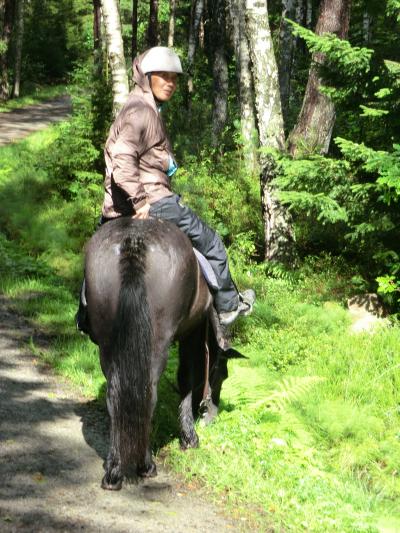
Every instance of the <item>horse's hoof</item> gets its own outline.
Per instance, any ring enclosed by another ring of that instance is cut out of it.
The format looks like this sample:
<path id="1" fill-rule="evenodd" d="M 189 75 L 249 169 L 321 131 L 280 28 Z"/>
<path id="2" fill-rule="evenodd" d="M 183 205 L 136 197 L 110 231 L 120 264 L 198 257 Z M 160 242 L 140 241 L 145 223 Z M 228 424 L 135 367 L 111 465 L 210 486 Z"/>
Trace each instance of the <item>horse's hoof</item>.
<path id="1" fill-rule="evenodd" d="M 111 483 L 107 481 L 107 476 L 105 475 L 102 480 L 101 484 L 101 488 L 105 489 L 103 490 L 107 490 L 116 491 L 121 490 L 122 486 L 122 480 L 120 480 L 115 483 Z"/>
<path id="2" fill-rule="evenodd" d="M 196 434 L 195 437 L 191 438 L 182 438 L 181 436 L 180 443 L 180 448 L 182 451 L 186 451 L 187 449 L 194 448 L 198 448 L 199 446 L 199 440 Z"/>
<path id="3" fill-rule="evenodd" d="M 212 423 L 216 417 L 218 413 L 218 409 L 213 403 L 208 409 L 208 410 L 201 414 L 200 423 L 204 426 L 206 426 Z"/>
<path id="4" fill-rule="evenodd" d="M 156 464 L 152 461 L 150 464 L 140 468 L 138 468 L 138 476 L 144 478 L 152 478 L 157 476 L 157 471 Z"/>

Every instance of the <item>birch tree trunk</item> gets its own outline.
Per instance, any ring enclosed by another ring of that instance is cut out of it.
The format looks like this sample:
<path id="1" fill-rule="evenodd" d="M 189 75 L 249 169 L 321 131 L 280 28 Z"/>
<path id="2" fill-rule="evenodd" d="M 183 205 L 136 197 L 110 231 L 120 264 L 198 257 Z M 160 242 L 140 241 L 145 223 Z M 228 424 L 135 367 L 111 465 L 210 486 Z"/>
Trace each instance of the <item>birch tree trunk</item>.
<path id="1" fill-rule="evenodd" d="M 245 14 L 245 0 L 230 0 L 229 9 L 231 20 L 237 68 L 237 76 L 239 88 L 240 119 L 241 135 L 246 166 L 251 174 L 257 167 L 256 144 L 256 127 L 254 111 L 254 102 L 252 81 L 252 77 L 250 67 L 250 53 L 246 35 Z"/>
<path id="2" fill-rule="evenodd" d="M 149 48 L 159 45 L 158 30 L 158 0 L 150 0 L 150 8 L 149 21 L 147 35 L 147 44 Z"/>
<path id="3" fill-rule="evenodd" d="M 3 25 L 1 35 L 2 46 L 0 52 L 0 100 L 7 100 L 9 96 L 8 61 L 8 55 L 11 38 L 13 16 L 15 5 L 15 0 L 4 0 L 3 5 Z"/>
<path id="4" fill-rule="evenodd" d="M 169 24 L 168 39 L 168 47 L 173 47 L 174 45 L 175 24 L 176 8 L 176 0 L 170 0 Z"/>
<path id="5" fill-rule="evenodd" d="M 246 0 L 247 35 L 250 49 L 250 55 L 253 67 L 253 75 L 259 135 L 261 146 L 275 148 L 280 150 L 284 149 L 284 134 L 277 66 L 273 48 L 273 44 L 269 24 L 266 0 Z"/>
<path id="6" fill-rule="evenodd" d="M 101 0 L 102 10 L 106 35 L 107 49 L 108 59 L 110 67 L 112 80 L 113 102 L 113 110 L 115 116 L 125 102 L 129 93 L 129 89 L 128 78 L 124 54 L 120 18 L 118 4 L 118 0 Z"/>
<path id="7" fill-rule="evenodd" d="M 226 33 L 225 0 L 215 0 L 213 16 L 212 20 L 214 37 L 213 41 L 214 47 L 213 60 L 213 74 L 214 86 L 213 103 L 212 126 L 212 147 L 222 146 L 221 141 L 221 135 L 227 120 L 228 107 L 227 103 L 228 97 L 228 67 L 226 55 Z"/>
<path id="8" fill-rule="evenodd" d="M 131 25 L 132 29 L 131 52 L 131 56 L 132 62 L 138 53 L 137 41 L 138 23 L 138 0 L 133 0 L 132 3 L 132 20 Z"/>
<path id="9" fill-rule="evenodd" d="M 266 0 L 246 0 L 247 35 L 250 47 L 250 55 L 252 62 L 256 109 L 257 113 L 259 137 L 261 148 L 284 149 L 284 135 L 277 66 L 273 48 L 272 38 L 269 26 Z M 291 261 L 293 234 L 288 213 L 279 202 L 273 181 L 276 176 L 276 162 L 272 153 L 260 155 L 261 173 L 260 185 L 265 237 L 265 260 Z"/>
<path id="10" fill-rule="evenodd" d="M 318 67 L 324 64 L 325 56 L 319 52 L 312 55 L 312 64 L 310 70 L 304 98 L 297 124 L 289 136 L 289 151 L 294 156 L 314 153 L 327 154 L 329 147 L 335 120 L 335 108 L 331 100 L 320 92 L 322 82 Z M 321 6 L 315 33 L 321 35 L 328 32 L 333 33 L 342 39 L 346 37 L 348 32 L 350 15 L 350 0 L 323 0 Z"/>
<path id="11" fill-rule="evenodd" d="M 17 2 L 15 18 L 16 37 L 15 40 L 15 55 L 14 74 L 13 93 L 12 91 L 13 98 L 18 98 L 20 94 L 21 70 L 22 47 L 23 43 L 24 25 L 24 14 L 25 0 L 18 0 Z"/>

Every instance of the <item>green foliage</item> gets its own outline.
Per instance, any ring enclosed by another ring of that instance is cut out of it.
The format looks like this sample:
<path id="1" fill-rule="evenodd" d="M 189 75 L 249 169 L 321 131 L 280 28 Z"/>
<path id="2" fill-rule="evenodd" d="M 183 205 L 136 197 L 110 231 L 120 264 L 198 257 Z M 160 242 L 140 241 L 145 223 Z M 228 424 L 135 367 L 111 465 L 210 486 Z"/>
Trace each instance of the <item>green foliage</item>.
<path id="1" fill-rule="evenodd" d="M 215 158 L 204 150 L 199 157 L 187 156 L 173 180 L 173 188 L 182 195 L 184 201 L 224 238 L 229 242 L 234 242 L 238 238 L 237 244 L 248 257 L 256 254 L 256 247 L 262 244 L 258 240 L 261 233 L 259 213 L 253 206 L 258 204 L 259 188 L 257 179 L 253 176 L 246 173 L 238 153 L 227 153 L 221 158 Z M 233 181 L 232 175 L 236 176 Z"/>
<path id="2" fill-rule="evenodd" d="M 376 182 L 376 186 L 377 192 L 381 193 L 378 199 L 389 205 L 393 202 L 398 202 L 400 195 L 400 145 L 394 144 L 392 152 L 378 151 L 368 148 L 363 144 L 358 144 L 336 137 L 335 141 L 340 148 L 344 156 L 349 160 L 353 162 L 362 162 L 362 167 L 368 174 L 377 175 Z"/>
<path id="3" fill-rule="evenodd" d="M 246 507 L 263 508 L 266 514 L 260 519 L 261 531 L 269 522 L 282 530 L 339 531 L 378 531 L 381 522 L 399 523 L 398 511 L 391 504 L 398 496 L 400 489 L 395 457 L 400 453 L 400 445 L 397 437 L 399 361 L 395 347 L 400 337 L 397 329 L 372 336 L 354 337 L 348 333 L 348 318 L 344 309 L 331 301 L 323 306 L 303 304 L 304 293 L 297 290 L 295 285 L 267 279 L 267 298 L 258 304 L 254 315 L 247 320 L 246 328 L 247 342 L 240 348 L 250 359 L 230 363 L 228 380 L 224 383 L 222 411 L 213 426 L 206 428 L 199 427 L 201 446 L 195 453 L 180 453 L 175 445 L 170 446 L 169 462 L 189 479 L 201 478 L 236 508 L 246 501 Z M 331 267 L 331 273 L 321 274 L 320 283 L 337 275 L 336 269 Z M 287 363 L 277 370 L 269 363 L 272 359 Z M 296 357 L 296 350 L 299 345 L 303 347 L 303 353 Z M 258 327 L 261 315 L 265 321 L 263 329 Z M 310 279 L 309 296 L 313 298 L 313 287 Z M 288 361 L 286 354 L 291 352 L 294 356 Z"/>
<path id="4" fill-rule="evenodd" d="M 0 39 L 0 54 L 4 54 L 7 50 L 7 44 L 4 40 Z"/>
<path id="5" fill-rule="evenodd" d="M 387 3 L 387 10 L 388 14 L 396 16 L 398 21 L 400 22 L 400 1 L 398 0 L 388 0 Z"/>
<path id="6" fill-rule="evenodd" d="M 23 249 L 19 249 L 14 245 L 0 232 L 0 278 L 14 278 L 39 277 L 49 277 L 51 273 L 51 270 L 45 261 L 39 259 L 28 255 Z M 0 289 L 2 288 L 0 284 Z"/>
<path id="7" fill-rule="evenodd" d="M 306 42 L 310 52 L 324 54 L 328 64 L 331 68 L 336 68 L 350 78 L 362 72 L 368 72 L 373 50 L 363 47 L 358 47 L 352 46 L 349 42 L 330 33 L 326 33 L 322 35 L 318 35 L 311 31 L 297 24 L 290 19 L 286 19 L 288 23 L 292 26 L 294 35 L 301 37 Z"/>
<path id="8" fill-rule="evenodd" d="M 318 35 L 311 31 L 288 19 L 288 23 L 292 26 L 293 34 L 302 38 L 306 43 L 309 50 L 313 55 L 315 63 L 319 68 L 324 80 L 324 86 L 321 91 L 335 101 L 339 101 L 347 99 L 355 93 L 359 88 L 360 83 L 362 83 L 370 69 L 370 63 L 374 50 L 363 47 L 352 46 L 349 41 L 340 38 L 333 34 L 329 33 Z"/>
<path id="9" fill-rule="evenodd" d="M 73 65 L 76 61 L 86 59 L 90 56 L 92 48 L 92 26 L 91 22 L 92 6 L 87 2 L 82 5 L 81 0 L 33 0 L 26 4 L 23 56 L 23 68 L 24 80 L 29 80 L 37 82 L 45 82 L 57 80 L 65 80 Z"/>

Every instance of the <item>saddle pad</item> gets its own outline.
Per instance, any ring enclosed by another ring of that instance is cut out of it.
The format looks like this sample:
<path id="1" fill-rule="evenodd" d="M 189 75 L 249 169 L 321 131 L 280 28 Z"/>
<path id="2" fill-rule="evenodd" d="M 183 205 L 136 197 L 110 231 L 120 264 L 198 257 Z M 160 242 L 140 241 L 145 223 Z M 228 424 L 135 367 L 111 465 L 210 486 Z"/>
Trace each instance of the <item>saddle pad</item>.
<path id="1" fill-rule="evenodd" d="M 197 249 L 193 248 L 195 254 L 199 264 L 202 272 L 208 284 L 213 290 L 217 290 L 220 288 L 215 274 L 210 264 L 206 258 Z"/>

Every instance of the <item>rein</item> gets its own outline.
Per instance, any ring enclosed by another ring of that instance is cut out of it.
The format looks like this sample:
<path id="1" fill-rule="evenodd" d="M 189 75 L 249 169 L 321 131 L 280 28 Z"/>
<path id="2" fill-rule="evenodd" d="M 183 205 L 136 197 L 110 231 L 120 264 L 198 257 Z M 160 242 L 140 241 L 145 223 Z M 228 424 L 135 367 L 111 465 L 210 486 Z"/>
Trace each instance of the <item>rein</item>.
<path id="1" fill-rule="evenodd" d="M 211 388 L 209 384 L 210 366 L 209 341 L 209 321 L 207 318 L 206 322 L 205 335 L 205 376 L 204 385 L 202 399 L 200 403 L 199 410 L 200 416 L 204 416 L 207 411 L 210 404 L 212 400 L 211 393 Z"/>

